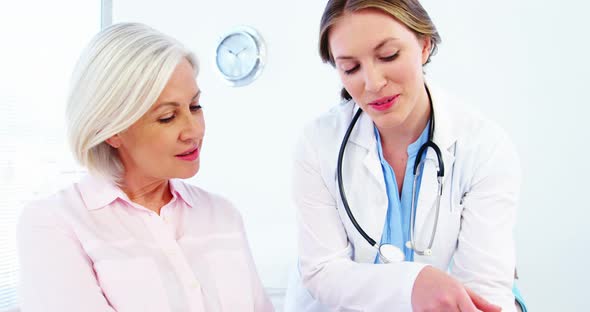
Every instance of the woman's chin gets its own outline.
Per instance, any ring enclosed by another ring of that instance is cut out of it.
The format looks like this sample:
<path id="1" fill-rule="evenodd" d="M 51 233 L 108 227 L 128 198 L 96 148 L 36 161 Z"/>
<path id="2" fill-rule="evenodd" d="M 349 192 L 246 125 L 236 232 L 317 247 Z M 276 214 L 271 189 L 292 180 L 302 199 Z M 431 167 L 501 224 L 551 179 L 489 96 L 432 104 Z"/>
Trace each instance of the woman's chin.
<path id="1" fill-rule="evenodd" d="M 191 178 L 196 175 L 200 168 L 200 163 L 196 162 L 189 165 L 177 166 L 170 167 L 166 168 L 162 168 L 157 172 L 151 172 L 150 176 L 163 178 L 164 179 L 187 179 Z"/>
<path id="2" fill-rule="evenodd" d="M 183 179 L 187 179 L 191 178 L 197 174 L 200 168 L 198 164 L 194 168 L 182 170 L 176 173 L 175 178 Z"/>

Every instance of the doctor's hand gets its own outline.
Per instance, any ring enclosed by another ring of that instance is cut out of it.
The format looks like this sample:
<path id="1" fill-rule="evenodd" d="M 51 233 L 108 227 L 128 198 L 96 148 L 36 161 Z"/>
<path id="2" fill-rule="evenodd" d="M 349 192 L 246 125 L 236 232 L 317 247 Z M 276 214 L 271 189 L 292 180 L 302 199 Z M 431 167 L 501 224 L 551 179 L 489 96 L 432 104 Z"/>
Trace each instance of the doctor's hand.
<path id="1" fill-rule="evenodd" d="M 476 294 L 451 277 L 447 274 L 431 266 L 426 266 L 418 275 L 413 286 L 411 302 L 412 301 L 413 312 L 439 311 L 458 312 L 475 312 L 479 311 L 486 312 L 500 312 L 501 308 L 488 302 L 482 297 Z"/>

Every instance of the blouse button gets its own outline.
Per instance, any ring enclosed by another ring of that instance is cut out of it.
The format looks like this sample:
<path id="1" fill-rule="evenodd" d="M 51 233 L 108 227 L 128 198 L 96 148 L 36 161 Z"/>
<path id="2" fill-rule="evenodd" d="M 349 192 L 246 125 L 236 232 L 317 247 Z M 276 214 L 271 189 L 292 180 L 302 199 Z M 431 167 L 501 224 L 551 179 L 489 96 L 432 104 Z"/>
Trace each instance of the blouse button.
<path id="1" fill-rule="evenodd" d="M 174 249 L 168 248 L 169 249 L 164 249 L 164 253 L 169 256 L 176 256 L 177 254 L 177 253 Z"/>
<path id="2" fill-rule="evenodd" d="M 199 285 L 198 281 L 195 280 L 190 283 L 190 287 L 193 289 L 197 289 L 200 288 L 200 283 Z"/>

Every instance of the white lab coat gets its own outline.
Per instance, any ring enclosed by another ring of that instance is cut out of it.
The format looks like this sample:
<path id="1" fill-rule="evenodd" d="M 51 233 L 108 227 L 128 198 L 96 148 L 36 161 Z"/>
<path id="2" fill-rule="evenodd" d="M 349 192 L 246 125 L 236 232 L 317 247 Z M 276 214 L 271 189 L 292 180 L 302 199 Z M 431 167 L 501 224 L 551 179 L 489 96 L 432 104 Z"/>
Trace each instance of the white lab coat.
<path id="1" fill-rule="evenodd" d="M 431 256 L 420 256 L 415 253 L 414 261 L 388 264 L 373 264 L 377 251 L 359 234 L 350 221 L 342 204 L 337 185 L 336 173 L 337 157 L 342 138 L 358 106 L 352 101 L 344 103 L 307 126 L 296 152 L 294 172 L 294 198 L 298 214 L 299 272 L 290 282 L 285 304 L 287 311 L 411 311 L 411 293 L 416 276 L 427 263 L 449 273 L 463 284 L 493 303 L 502 306 L 503 311 L 515 311 L 512 291 L 515 257 L 513 229 L 520 188 L 521 174 L 518 157 L 514 147 L 504 131 L 495 124 L 431 86 L 435 121 L 434 142 L 440 147 L 444 161 L 445 173 L 438 226 Z M 343 163 L 343 180 L 350 207 L 359 224 L 378 243 L 381 239 L 388 203 L 384 179 L 378 155 L 372 121 L 366 113 L 361 115 L 350 137 Z M 415 224 L 417 245 L 422 249 L 428 242 L 434 221 L 437 186 L 435 165 L 437 156 L 429 149 L 421 183 Z"/>

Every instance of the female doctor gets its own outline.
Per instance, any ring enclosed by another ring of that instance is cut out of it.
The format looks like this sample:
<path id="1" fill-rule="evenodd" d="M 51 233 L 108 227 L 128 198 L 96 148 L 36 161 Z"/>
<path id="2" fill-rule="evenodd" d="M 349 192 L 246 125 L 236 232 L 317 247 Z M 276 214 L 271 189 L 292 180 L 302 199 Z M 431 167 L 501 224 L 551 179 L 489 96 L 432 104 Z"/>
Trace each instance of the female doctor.
<path id="1" fill-rule="evenodd" d="M 512 292 L 515 261 L 513 230 L 519 194 L 520 172 L 518 156 L 506 133 L 493 123 L 426 81 L 423 70 L 440 41 L 439 33 L 418 0 L 329 0 L 321 20 L 319 49 L 322 59 L 336 67 L 344 87 L 342 94 L 344 102 L 308 126 L 297 149 L 294 174 L 294 197 L 298 213 L 299 275 L 290 285 L 286 301 L 287 311 L 499 311 L 515 311 L 515 298 Z"/>

